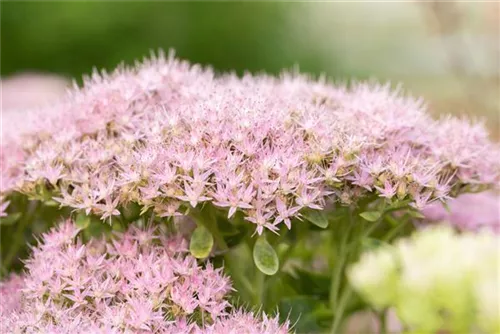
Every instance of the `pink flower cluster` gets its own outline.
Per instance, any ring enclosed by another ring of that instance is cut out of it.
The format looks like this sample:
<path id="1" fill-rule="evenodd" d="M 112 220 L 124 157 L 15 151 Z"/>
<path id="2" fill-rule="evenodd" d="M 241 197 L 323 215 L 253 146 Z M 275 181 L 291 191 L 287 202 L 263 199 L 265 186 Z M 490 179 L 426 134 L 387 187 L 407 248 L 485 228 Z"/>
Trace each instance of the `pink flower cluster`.
<path id="1" fill-rule="evenodd" d="M 160 55 L 132 68 L 120 68 L 111 75 L 94 73 L 81 89 L 73 89 L 62 102 L 49 108 L 11 115 L 5 119 L 2 151 L 0 155 L 2 181 L 1 194 L 17 191 L 45 200 L 54 199 L 63 205 L 99 215 L 104 219 L 120 214 L 119 208 L 133 201 L 163 217 L 182 215 L 186 209 L 207 201 L 228 211 L 229 218 L 239 209 L 261 234 L 264 228 L 276 231 L 282 222 L 290 229 L 291 218 L 299 217 L 302 209 L 321 209 L 329 202 L 354 203 L 371 192 L 390 200 L 409 198 L 418 209 L 435 200 L 444 200 L 470 188 L 483 188 L 498 184 L 500 177 L 500 148 L 490 141 L 482 125 L 451 118 L 433 120 L 426 112 L 422 102 L 402 95 L 400 91 L 374 84 L 356 83 L 349 88 L 331 85 L 323 78 L 315 80 L 293 73 L 285 73 L 278 78 L 265 75 L 238 77 L 234 74 L 214 75 L 212 70 Z"/>
<path id="2" fill-rule="evenodd" d="M 7 333 L 208 333 L 288 333 L 288 324 L 281 326 L 276 318 L 259 320 L 252 314 L 231 310 L 231 306 L 224 298 L 231 289 L 230 281 L 208 263 L 204 268 L 198 266 L 196 260 L 187 253 L 185 240 L 179 237 L 166 238 L 152 229 L 141 229 L 134 227 L 110 241 L 94 239 L 84 245 L 79 238 L 79 230 L 69 220 L 43 236 L 40 245 L 34 249 L 31 257 L 26 263 L 27 271 L 23 278 L 15 276 L 0 286 L 2 326 L 1 331 Z"/>

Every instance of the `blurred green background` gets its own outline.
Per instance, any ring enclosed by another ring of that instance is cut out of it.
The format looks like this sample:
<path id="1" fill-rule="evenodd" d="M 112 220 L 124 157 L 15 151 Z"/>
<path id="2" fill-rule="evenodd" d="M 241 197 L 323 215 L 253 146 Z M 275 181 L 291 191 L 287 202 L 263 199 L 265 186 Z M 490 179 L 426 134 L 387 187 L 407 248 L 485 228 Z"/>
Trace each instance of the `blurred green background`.
<path id="1" fill-rule="evenodd" d="M 413 95 L 425 97 L 434 113 L 465 113 L 485 119 L 495 136 L 499 136 L 499 30 L 499 3 L 462 3 L 456 2 L 402 3 L 210 2 L 80 2 L 76 1 L 46 2 L 3 2 L 1 4 L 1 74 L 3 78 L 27 71 L 57 74 L 78 80 L 93 67 L 110 70 L 123 61 L 128 64 L 149 54 L 150 50 L 174 48 L 178 56 L 197 63 L 210 64 L 220 71 L 235 70 L 241 74 L 244 70 L 277 73 L 282 69 L 298 65 L 302 71 L 318 74 L 325 73 L 336 81 L 373 78 L 382 81 L 401 82 Z"/>

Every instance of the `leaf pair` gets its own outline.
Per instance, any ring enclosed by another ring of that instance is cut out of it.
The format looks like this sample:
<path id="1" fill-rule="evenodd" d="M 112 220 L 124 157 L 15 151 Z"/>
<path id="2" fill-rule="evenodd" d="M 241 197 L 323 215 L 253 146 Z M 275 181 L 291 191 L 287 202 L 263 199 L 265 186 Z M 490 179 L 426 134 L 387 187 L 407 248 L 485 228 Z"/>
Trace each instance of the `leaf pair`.
<path id="1" fill-rule="evenodd" d="M 256 266 L 261 272 L 267 275 L 273 275 L 279 270 L 279 259 L 273 247 L 267 241 L 264 236 L 260 236 L 256 241 L 253 250 L 253 258 Z M 191 236 L 189 249 L 191 254 L 196 258 L 203 259 L 209 256 L 214 244 L 214 239 L 211 233 L 205 226 L 199 225 L 194 231 Z"/>

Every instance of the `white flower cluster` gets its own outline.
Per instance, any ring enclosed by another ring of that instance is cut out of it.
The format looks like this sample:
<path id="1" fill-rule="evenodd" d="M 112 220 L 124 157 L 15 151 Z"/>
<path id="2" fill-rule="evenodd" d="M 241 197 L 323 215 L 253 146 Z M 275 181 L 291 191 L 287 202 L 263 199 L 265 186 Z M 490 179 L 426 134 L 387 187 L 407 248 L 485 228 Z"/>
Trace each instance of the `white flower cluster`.
<path id="1" fill-rule="evenodd" d="M 425 229 L 416 233 L 408 239 L 403 239 L 394 246 L 381 247 L 372 252 L 362 255 L 361 260 L 350 269 L 348 274 L 351 284 L 365 299 L 377 309 L 394 308 L 403 324 L 413 333 L 500 333 L 500 291 L 499 284 L 500 240 L 493 234 L 484 232 L 476 234 L 471 233 L 459 234 L 449 228 L 441 226 Z"/>

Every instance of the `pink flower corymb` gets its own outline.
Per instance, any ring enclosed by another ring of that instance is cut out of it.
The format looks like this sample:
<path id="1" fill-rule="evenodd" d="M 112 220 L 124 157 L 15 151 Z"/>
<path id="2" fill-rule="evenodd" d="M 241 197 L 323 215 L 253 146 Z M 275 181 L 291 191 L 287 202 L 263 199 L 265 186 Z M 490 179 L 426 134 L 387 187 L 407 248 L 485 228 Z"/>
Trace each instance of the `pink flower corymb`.
<path id="1" fill-rule="evenodd" d="M 181 215 L 188 209 L 209 202 L 228 212 L 228 217 L 233 217 L 236 211 L 241 211 L 260 233 L 266 228 L 276 231 L 280 224 L 292 225 L 290 219 L 299 216 L 302 209 L 323 209 L 329 202 L 354 203 L 360 198 L 373 193 L 389 200 L 404 199 L 416 201 L 419 208 L 435 200 L 444 200 L 463 189 L 492 186 L 499 183 L 499 146 L 490 141 L 482 125 L 451 118 L 433 120 L 426 112 L 422 102 L 405 96 L 387 86 L 357 83 L 349 87 L 331 85 L 323 78 L 316 80 L 293 73 L 285 73 L 278 77 L 247 74 L 240 78 L 233 74 L 215 75 L 212 70 L 161 55 L 129 69 L 120 68 L 112 74 L 94 75 L 86 79 L 83 89 L 75 88 L 59 103 L 45 109 L 10 115 L 4 119 L 3 144 L 0 156 L 2 181 L 1 194 L 8 195 L 14 191 L 35 195 L 42 189 L 62 205 L 80 209 L 106 219 L 119 214 L 119 208 L 133 201 L 163 217 Z"/>

